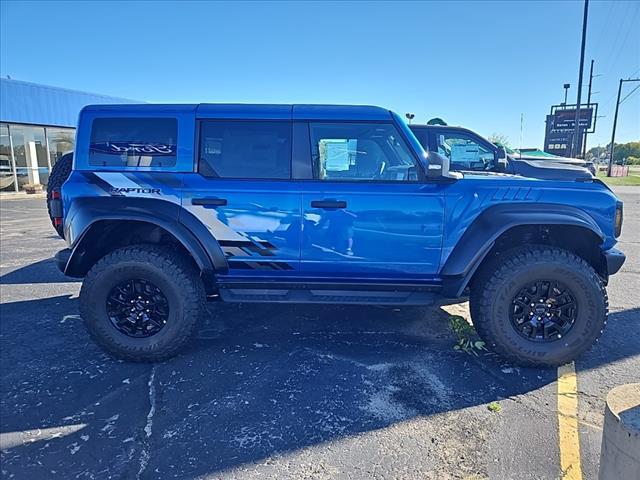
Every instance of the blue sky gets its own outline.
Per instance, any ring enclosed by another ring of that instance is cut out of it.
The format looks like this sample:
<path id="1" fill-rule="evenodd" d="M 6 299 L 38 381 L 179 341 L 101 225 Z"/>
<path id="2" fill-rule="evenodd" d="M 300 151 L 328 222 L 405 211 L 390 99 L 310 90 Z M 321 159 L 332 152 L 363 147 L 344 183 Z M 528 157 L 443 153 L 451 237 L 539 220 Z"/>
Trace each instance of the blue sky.
<path id="1" fill-rule="evenodd" d="M 520 114 L 524 114 L 524 146 L 543 146 L 544 118 L 551 104 L 563 101 L 563 83 L 571 83 L 570 99 L 575 102 L 583 1 L 456 2 L 286 2 L 278 3 L 170 2 L 33 2 L 0 0 L 0 74 L 11 78 L 153 102 L 345 103 L 382 105 L 400 113 L 414 112 L 419 123 L 438 115 L 451 124 L 462 125 L 486 135 L 497 132 L 507 135 L 512 146 L 520 147 Z M 589 146 L 609 142 L 619 77 L 640 76 L 640 1 L 591 1 L 584 77 L 586 85 L 590 58 L 595 59 L 595 101 L 601 102 L 597 133 L 590 137 Z M 640 90 L 622 104 L 616 141 L 640 140 Z M 630 92 L 634 85 L 626 84 L 625 91 Z"/>

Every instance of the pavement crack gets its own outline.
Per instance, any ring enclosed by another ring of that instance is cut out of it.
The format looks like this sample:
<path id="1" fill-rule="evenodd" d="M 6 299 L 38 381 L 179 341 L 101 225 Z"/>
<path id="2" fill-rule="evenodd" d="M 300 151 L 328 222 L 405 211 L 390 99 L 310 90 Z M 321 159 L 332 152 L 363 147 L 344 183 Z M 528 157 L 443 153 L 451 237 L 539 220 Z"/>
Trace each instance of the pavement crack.
<path id="1" fill-rule="evenodd" d="M 150 439 L 152 432 L 153 421 L 156 410 L 156 392 L 155 379 L 156 367 L 154 364 L 150 373 L 148 384 L 150 408 L 146 418 L 146 423 L 144 429 L 145 435 L 141 441 L 141 448 L 139 462 L 139 469 L 135 478 L 139 480 L 146 469 L 150 459 Z"/>

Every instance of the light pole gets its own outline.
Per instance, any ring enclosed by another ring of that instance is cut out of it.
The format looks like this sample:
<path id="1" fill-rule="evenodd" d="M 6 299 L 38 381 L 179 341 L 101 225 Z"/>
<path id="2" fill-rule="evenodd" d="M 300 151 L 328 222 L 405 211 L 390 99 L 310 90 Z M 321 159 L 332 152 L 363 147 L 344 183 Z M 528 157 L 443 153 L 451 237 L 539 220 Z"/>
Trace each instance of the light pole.
<path id="1" fill-rule="evenodd" d="M 415 119 L 415 114 L 411 113 L 406 113 L 405 116 L 408 120 L 409 124 L 411 124 L 411 120 L 412 121 L 414 117 Z"/>
<path id="2" fill-rule="evenodd" d="M 571 157 L 574 157 L 577 153 L 579 149 L 578 140 L 579 142 L 579 124 L 580 116 L 581 98 L 583 75 L 586 39 L 588 12 L 588 4 L 589 0 L 585 0 L 584 7 L 582 37 L 579 73 L 576 109 L 574 131 L 573 140 L 571 143 Z"/>
<path id="3" fill-rule="evenodd" d="M 565 83 L 563 86 L 565 90 L 564 105 L 568 104 L 567 103 L 567 101 L 568 89 L 570 88 L 570 84 L 569 83 Z"/>

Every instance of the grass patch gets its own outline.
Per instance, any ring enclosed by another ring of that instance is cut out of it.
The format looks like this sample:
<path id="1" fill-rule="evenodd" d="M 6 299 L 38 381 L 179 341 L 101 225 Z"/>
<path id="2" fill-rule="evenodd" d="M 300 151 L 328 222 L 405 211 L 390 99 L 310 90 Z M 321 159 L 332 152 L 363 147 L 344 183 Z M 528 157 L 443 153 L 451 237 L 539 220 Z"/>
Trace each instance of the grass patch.
<path id="1" fill-rule="evenodd" d="M 608 185 L 621 186 L 640 186 L 640 174 L 635 171 L 630 171 L 629 175 L 625 177 L 607 177 L 605 172 L 597 172 L 597 178 L 603 181 Z"/>
<path id="2" fill-rule="evenodd" d="M 458 339 L 457 343 L 453 348 L 457 351 L 462 351 L 473 355 L 478 356 L 478 352 L 486 350 L 485 342 L 477 339 L 477 335 L 474 328 L 468 323 L 464 317 L 457 315 L 449 315 L 449 329 L 455 334 Z"/>
<path id="3" fill-rule="evenodd" d="M 487 405 L 487 408 L 489 411 L 497 413 L 501 411 L 502 407 L 501 406 L 498 402 L 492 402 Z"/>

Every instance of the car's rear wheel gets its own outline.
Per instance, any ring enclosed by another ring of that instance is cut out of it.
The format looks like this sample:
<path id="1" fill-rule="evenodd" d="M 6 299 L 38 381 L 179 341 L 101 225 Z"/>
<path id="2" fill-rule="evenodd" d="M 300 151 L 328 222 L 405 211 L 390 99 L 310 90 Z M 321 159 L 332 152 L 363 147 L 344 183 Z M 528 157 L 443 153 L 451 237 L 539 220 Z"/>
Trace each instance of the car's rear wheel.
<path id="1" fill-rule="evenodd" d="M 196 269 L 183 254 L 169 247 L 152 245 L 136 245 L 118 249 L 103 257 L 88 273 L 83 283 L 80 294 L 80 311 L 90 335 L 106 350 L 118 357 L 135 361 L 159 361 L 175 355 L 188 341 L 206 311 L 204 287 Z"/>
<path id="2" fill-rule="evenodd" d="M 474 325 L 478 333 L 489 347 L 515 363 L 530 366 L 549 366 L 560 365 L 574 360 L 591 347 L 601 334 L 606 324 L 608 312 L 608 298 L 603 282 L 593 268 L 583 259 L 569 251 L 547 246 L 524 246 L 507 251 L 482 266 L 471 286 L 470 308 Z"/>
<path id="3" fill-rule="evenodd" d="M 73 153 L 68 153 L 61 156 L 52 167 L 48 180 L 47 187 L 47 204 L 48 214 L 53 227 L 61 238 L 64 238 L 63 229 L 63 225 L 56 225 L 53 214 L 50 202 L 53 200 L 53 192 L 59 190 L 70 175 L 72 170 L 73 157 Z"/>

